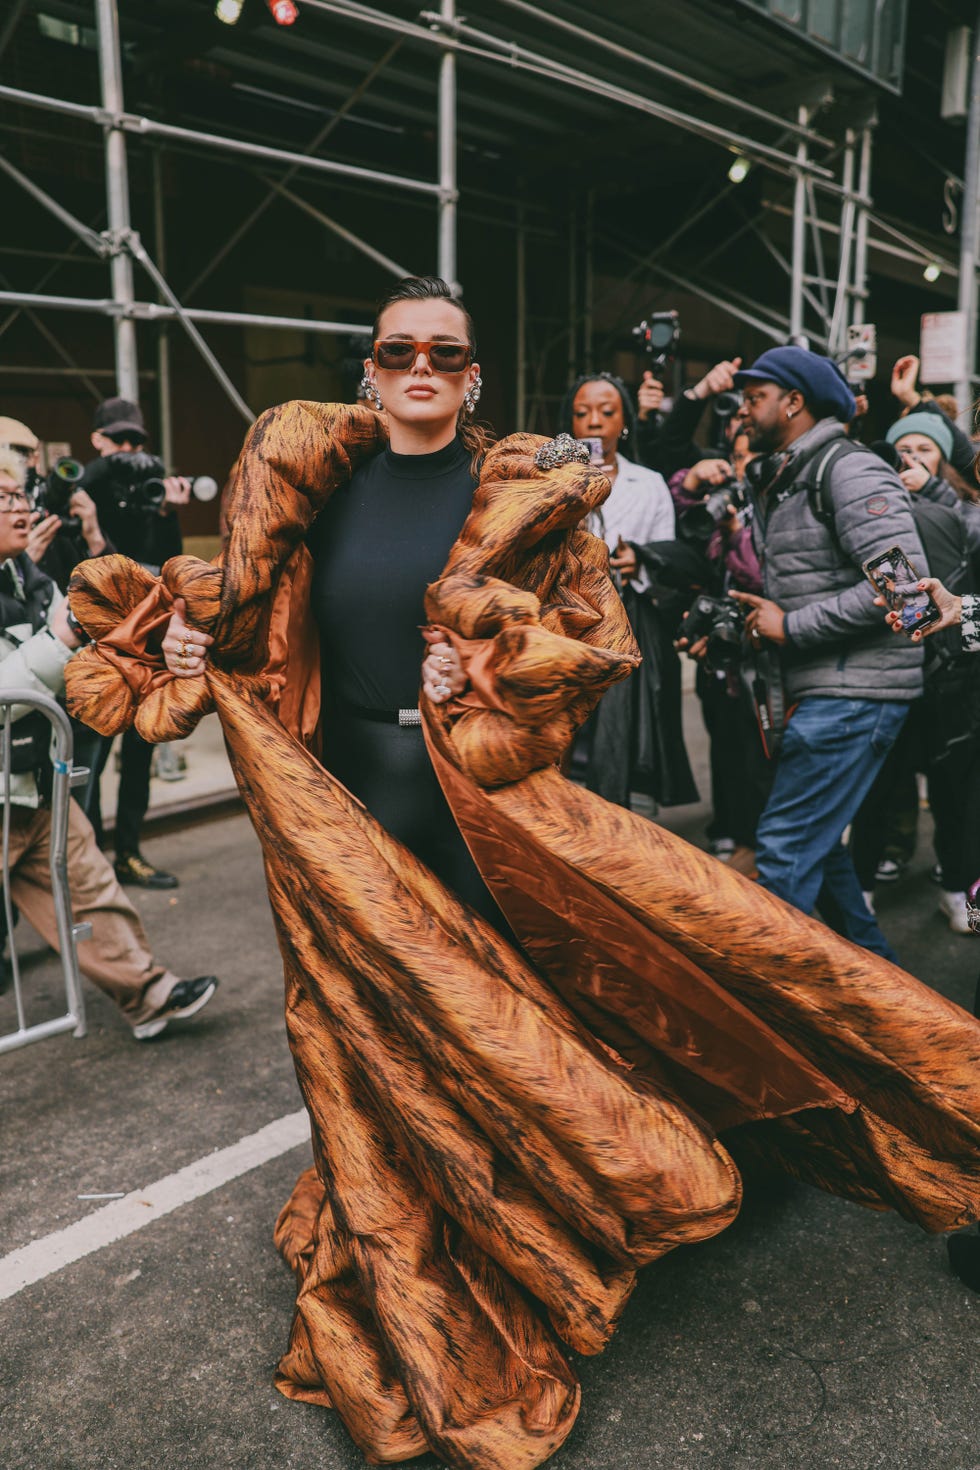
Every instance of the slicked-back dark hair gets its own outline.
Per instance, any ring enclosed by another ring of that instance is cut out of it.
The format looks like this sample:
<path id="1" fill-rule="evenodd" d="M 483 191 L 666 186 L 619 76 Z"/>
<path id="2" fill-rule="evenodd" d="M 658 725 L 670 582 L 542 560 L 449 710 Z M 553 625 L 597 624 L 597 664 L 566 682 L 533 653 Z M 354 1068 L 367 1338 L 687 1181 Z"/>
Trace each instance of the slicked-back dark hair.
<path id="1" fill-rule="evenodd" d="M 631 461 L 635 460 L 636 426 L 636 417 L 630 393 L 622 379 L 608 372 L 603 372 L 580 375 L 567 391 L 561 403 L 558 416 L 557 433 L 564 432 L 573 435 L 573 407 L 575 397 L 582 386 L 592 382 L 599 382 L 607 384 L 615 389 L 621 400 L 624 423 L 624 436 L 617 446 L 617 451 Z"/>
<path id="2" fill-rule="evenodd" d="M 464 321 L 468 343 L 475 356 L 476 349 L 475 328 L 471 317 L 460 299 L 454 296 L 448 284 L 440 278 L 429 276 L 410 276 L 398 281 L 378 303 L 373 328 L 372 339 L 377 340 L 380 334 L 380 326 L 384 313 L 395 304 L 406 301 L 444 300 L 456 307 Z M 471 454 L 471 464 L 474 475 L 478 475 L 481 463 L 495 437 L 489 425 L 475 420 L 463 407 L 459 414 L 457 430 L 462 441 Z"/>
<path id="3" fill-rule="evenodd" d="M 475 332 L 472 319 L 461 300 L 454 297 L 448 284 L 440 278 L 429 276 L 409 276 L 397 282 L 377 305 L 372 338 L 377 339 L 380 334 L 380 324 L 383 314 L 390 306 L 403 301 L 444 300 L 455 306 L 463 317 L 466 327 L 468 344 L 474 352 L 476 347 Z"/>

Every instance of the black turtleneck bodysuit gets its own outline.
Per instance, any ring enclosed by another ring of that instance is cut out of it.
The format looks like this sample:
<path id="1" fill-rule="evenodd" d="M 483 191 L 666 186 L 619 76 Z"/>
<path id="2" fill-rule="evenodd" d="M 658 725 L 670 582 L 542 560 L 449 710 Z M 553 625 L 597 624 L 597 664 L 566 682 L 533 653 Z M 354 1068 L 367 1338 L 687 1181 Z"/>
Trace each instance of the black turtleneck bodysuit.
<path id="1" fill-rule="evenodd" d="M 437 453 L 413 456 L 383 451 L 356 471 L 348 485 L 334 494 L 312 527 L 307 540 L 315 563 L 310 601 L 320 633 L 324 764 L 392 835 L 399 839 L 469 903 L 500 926 L 502 920 L 466 849 L 430 764 L 421 729 L 384 721 L 376 716 L 418 706 L 425 645 L 419 629 L 425 623 L 424 598 L 427 585 L 438 578 L 470 509 L 475 482 L 470 469 L 470 455 L 458 438 Z"/>

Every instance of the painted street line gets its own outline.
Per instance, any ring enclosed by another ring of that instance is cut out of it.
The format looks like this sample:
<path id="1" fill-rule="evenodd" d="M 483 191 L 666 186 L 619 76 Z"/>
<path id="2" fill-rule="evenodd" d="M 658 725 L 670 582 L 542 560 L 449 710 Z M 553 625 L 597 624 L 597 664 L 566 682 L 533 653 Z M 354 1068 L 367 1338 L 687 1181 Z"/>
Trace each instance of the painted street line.
<path id="1" fill-rule="evenodd" d="M 234 1179 L 310 1139 L 309 1115 L 303 1109 L 278 1119 L 232 1145 L 219 1150 L 142 1189 L 136 1190 L 65 1228 L 38 1239 L 0 1258 L 0 1301 L 11 1297 L 25 1288 L 152 1223 L 189 1202 L 215 1190 Z"/>

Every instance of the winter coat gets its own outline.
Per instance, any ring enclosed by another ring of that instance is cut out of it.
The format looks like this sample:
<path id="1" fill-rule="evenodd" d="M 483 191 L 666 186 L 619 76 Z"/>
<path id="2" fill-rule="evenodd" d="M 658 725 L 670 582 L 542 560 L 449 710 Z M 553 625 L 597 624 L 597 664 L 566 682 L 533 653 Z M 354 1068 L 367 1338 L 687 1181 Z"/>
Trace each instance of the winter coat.
<path id="1" fill-rule="evenodd" d="M 875 593 L 863 572 L 863 563 L 893 546 L 900 546 L 920 575 L 929 571 L 906 492 L 894 471 L 870 451 L 854 445 L 841 450 L 824 477 L 823 493 L 829 516 L 821 518 L 806 487 L 816 472 L 816 454 L 794 475 L 794 465 L 836 440 L 844 440 L 843 426 L 834 419 L 823 419 L 793 444 L 788 462 L 769 491 L 753 493 L 753 541 L 762 568 L 764 594 L 787 612 L 781 661 L 787 697 L 794 702 L 810 696 L 911 702 L 923 691 L 921 647 L 892 634 L 874 601 Z"/>
<path id="2" fill-rule="evenodd" d="M 64 598 L 53 581 L 38 569 L 25 552 L 8 560 L 0 568 L 0 690 L 27 689 L 58 697 L 64 690 L 64 668 L 74 652 L 50 630 L 50 618 Z M 11 773 L 11 804 L 36 808 L 41 802 L 35 775 L 26 771 Z M 48 725 L 47 717 L 23 705 L 14 705 L 11 712 L 16 733 L 25 720 L 37 719 L 42 729 Z"/>

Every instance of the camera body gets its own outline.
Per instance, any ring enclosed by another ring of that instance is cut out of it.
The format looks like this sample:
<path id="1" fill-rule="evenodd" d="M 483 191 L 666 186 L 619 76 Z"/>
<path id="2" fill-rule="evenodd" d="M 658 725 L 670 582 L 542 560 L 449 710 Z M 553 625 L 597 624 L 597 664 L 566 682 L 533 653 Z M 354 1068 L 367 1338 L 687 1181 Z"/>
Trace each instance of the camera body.
<path id="1" fill-rule="evenodd" d="M 678 525 L 681 538 L 697 542 L 707 542 L 717 527 L 727 518 L 729 505 L 738 510 L 744 509 L 746 502 L 744 486 L 733 476 L 720 486 L 714 487 L 704 500 L 683 511 Z"/>
<path id="2" fill-rule="evenodd" d="M 130 452 L 120 451 L 106 457 L 106 488 L 118 510 L 150 515 L 159 513 L 165 501 L 166 495 L 165 479 L 167 474 L 163 461 L 143 450 Z M 191 491 L 200 501 L 209 501 L 219 493 L 217 483 L 211 476 L 199 476 L 191 478 Z"/>
<path id="3" fill-rule="evenodd" d="M 718 669 L 735 669 L 741 664 L 745 622 L 745 614 L 740 604 L 729 598 L 718 598 L 702 593 L 697 595 L 684 617 L 678 630 L 678 637 L 686 640 L 689 647 L 701 638 L 707 637 L 707 660 L 712 667 Z"/>
<path id="4" fill-rule="evenodd" d="M 661 312 L 653 312 L 636 327 L 632 329 L 632 335 L 639 343 L 649 359 L 651 369 L 662 370 L 676 358 L 681 334 L 678 311 L 672 310 Z"/>
<path id="5" fill-rule="evenodd" d="M 30 470 L 27 491 L 34 511 L 40 512 L 42 516 L 58 515 L 63 531 L 76 533 L 82 528 L 79 518 L 69 513 L 69 505 L 72 494 L 84 475 L 84 466 L 74 458 L 63 456 L 57 460 L 46 475 L 41 475 L 35 470 Z"/>

